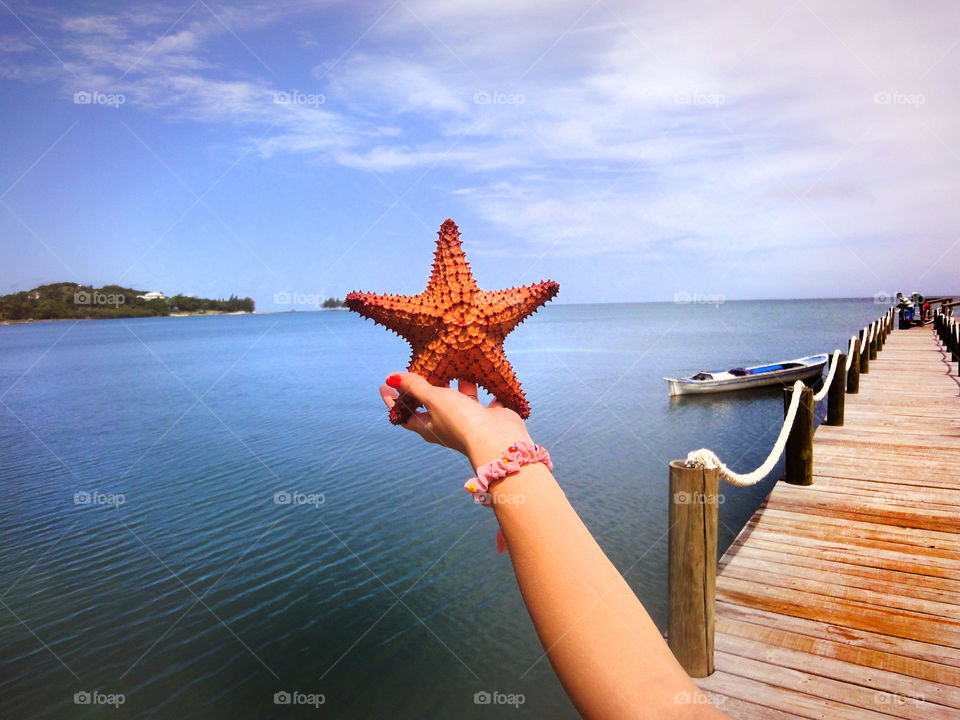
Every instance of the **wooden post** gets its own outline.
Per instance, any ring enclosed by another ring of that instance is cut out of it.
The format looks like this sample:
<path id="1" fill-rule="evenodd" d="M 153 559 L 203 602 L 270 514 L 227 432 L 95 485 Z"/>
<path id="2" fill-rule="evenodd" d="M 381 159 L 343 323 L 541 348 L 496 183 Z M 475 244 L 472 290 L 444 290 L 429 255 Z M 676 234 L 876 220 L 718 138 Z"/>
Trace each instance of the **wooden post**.
<path id="1" fill-rule="evenodd" d="M 952 357 L 952 361 L 955 362 L 960 361 L 960 325 L 953 323 L 952 326 L 952 341 L 951 345 Z"/>
<path id="2" fill-rule="evenodd" d="M 668 645 L 683 669 L 693 678 L 707 677 L 714 672 L 714 622 L 717 552 L 719 470 L 685 466 L 684 461 L 670 462 L 669 478 L 668 585 Z"/>
<path id="3" fill-rule="evenodd" d="M 785 481 L 792 484 L 801 485 L 811 485 L 813 481 L 813 429 L 814 409 L 813 390 L 805 385 L 801 390 L 801 398 L 797 413 L 787 439 L 785 451 L 786 464 Z M 793 388 L 784 388 L 784 412 L 786 416 L 792 397 Z"/>
<path id="4" fill-rule="evenodd" d="M 847 371 L 846 376 L 847 383 L 846 388 L 848 393 L 853 394 L 858 394 L 859 390 L 860 352 L 860 339 L 854 341 L 852 355 L 852 359 L 849 371 Z"/>
<path id="5" fill-rule="evenodd" d="M 847 381 L 846 372 L 846 354 L 840 354 L 837 359 L 838 364 L 832 381 L 828 391 L 826 424 L 833 426 L 842 426 L 844 423 L 845 389 Z M 851 363 L 851 370 L 854 368 Z"/>
<path id="6" fill-rule="evenodd" d="M 859 370 L 861 375 L 869 373 L 869 361 L 870 357 L 869 352 L 869 347 L 866 341 L 866 338 L 869 333 L 868 329 L 864 328 L 861 332 L 859 360 L 860 360 Z"/>
<path id="7" fill-rule="evenodd" d="M 874 361 L 877 357 L 878 349 L 878 331 L 876 327 L 876 323 L 872 323 L 873 328 L 872 337 L 869 344 L 869 359 Z"/>

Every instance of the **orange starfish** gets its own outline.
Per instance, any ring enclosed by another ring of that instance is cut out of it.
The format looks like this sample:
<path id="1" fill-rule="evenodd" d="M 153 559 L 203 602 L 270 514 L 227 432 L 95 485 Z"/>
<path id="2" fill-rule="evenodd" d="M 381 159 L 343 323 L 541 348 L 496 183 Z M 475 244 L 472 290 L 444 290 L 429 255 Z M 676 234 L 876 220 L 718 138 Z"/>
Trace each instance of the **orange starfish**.
<path id="1" fill-rule="evenodd" d="M 349 308 L 404 337 L 413 348 L 408 371 L 419 374 L 434 385 L 447 386 L 454 379 L 470 381 L 486 389 L 506 407 L 513 409 L 525 420 L 529 415 L 529 405 L 503 349 L 504 339 L 515 327 L 556 295 L 560 285 L 550 281 L 508 290 L 486 291 L 478 288 L 462 248 L 457 225 L 448 218 L 439 231 L 432 272 L 425 291 L 415 296 L 390 295 L 350 292 L 344 301 Z M 401 395 L 389 414 L 393 424 L 404 424 L 418 406 L 415 400 Z"/>

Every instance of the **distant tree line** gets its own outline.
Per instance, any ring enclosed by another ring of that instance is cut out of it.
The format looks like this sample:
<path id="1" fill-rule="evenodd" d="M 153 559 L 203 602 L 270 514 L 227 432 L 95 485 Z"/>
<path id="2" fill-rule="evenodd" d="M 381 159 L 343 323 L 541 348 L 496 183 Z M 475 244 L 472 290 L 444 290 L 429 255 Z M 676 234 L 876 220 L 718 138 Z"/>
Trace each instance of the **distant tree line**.
<path id="1" fill-rule="evenodd" d="M 228 300 L 199 298 L 181 295 L 165 298 L 144 299 L 138 296 L 148 295 L 146 291 L 114 285 L 106 285 L 100 288 L 74 283 L 54 283 L 0 297 L 0 320 L 82 319 L 87 318 L 126 318 L 156 316 L 166 316 L 173 312 L 200 312 L 209 311 L 232 312 L 253 312 L 255 308 L 254 301 L 248 297 L 242 299 L 232 294 Z"/>
<path id="2" fill-rule="evenodd" d="M 322 304 L 322 307 L 328 309 L 334 308 L 338 308 L 347 307 L 344 301 L 338 298 L 326 298 Z"/>

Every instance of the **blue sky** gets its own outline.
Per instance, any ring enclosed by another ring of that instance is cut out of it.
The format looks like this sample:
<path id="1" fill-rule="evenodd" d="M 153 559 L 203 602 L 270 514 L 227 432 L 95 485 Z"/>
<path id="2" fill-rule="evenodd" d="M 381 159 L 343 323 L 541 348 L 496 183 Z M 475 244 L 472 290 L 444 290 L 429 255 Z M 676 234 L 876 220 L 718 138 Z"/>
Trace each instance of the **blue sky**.
<path id="1" fill-rule="evenodd" d="M 678 294 L 739 298 L 856 296 L 913 291 L 960 291 L 955 279 L 960 257 L 960 98 L 956 91 L 960 50 L 960 7 L 952 2 L 671 2 L 464 1 L 310 2 L 33 3 L 0 0 L 0 241 L 0 293 L 56 281 L 111 283 L 204 296 L 249 295 L 266 311 L 278 293 L 340 297 L 352 289 L 416 294 L 426 285 L 436 231 L 447 216 L 457 221 L 480 286 L 492 289 L 550 278 L 561 283 L 560 302 L 671 300 Z"/>

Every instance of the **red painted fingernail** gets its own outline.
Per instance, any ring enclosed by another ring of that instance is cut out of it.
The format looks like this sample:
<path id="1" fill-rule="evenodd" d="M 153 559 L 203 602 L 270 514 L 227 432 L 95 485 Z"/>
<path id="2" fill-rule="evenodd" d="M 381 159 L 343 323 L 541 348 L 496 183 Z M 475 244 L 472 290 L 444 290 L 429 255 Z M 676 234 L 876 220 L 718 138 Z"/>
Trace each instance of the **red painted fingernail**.
<path id="1" fill-rule="evenodd" d="M 391 374 L 386 380 L 386 384 L 391 387 L 395 389 L 399 387 L 402 381 L 402 376 L 398 374 Z"/>

